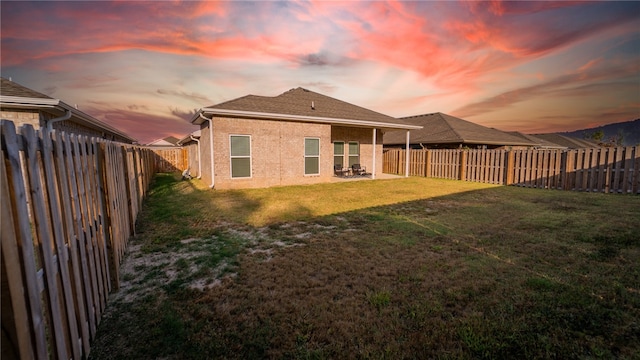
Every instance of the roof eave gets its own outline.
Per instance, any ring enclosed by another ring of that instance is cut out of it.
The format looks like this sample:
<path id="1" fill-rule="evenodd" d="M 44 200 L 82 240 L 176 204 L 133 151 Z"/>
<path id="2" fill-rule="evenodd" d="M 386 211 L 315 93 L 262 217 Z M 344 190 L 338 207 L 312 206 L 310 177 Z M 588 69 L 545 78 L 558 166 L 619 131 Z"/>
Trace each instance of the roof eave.
<path id="1" fill-rule="evenodd" d="M 235 117 L 268 120 L 279 120 L 296 121 L 318 123 L 325 123 L 339 125 L 362 127 L 373 127 L 387 129 L 414 130 L 423 128 L 422 126 L 403 124 L 399 124 L 377 121 L 349 119 L 318 117 L 284 114 L 256 112 L 210 108 L 202 108 L 193 116 L 191 122 L 199 126 L 203 121 L 198 114 L 217 116 Z"/>
<path id="2" fill-rule="evenodd" d="M 137 140 L 130 137 L 119 130 L 103 122 L 98 123 L 90 116 L 63 102 L 58 99 L 48 98 L 36 98 L 13 96 L 0 95 L 0 105 L 10 108 L 20 108 L 43 109 L 47 110 L 52 109 L 56 109 L 62 112 L 71 111 L 72 115 L 92 127 L 107 130 L 131 142 L 136 142 Z"/>
<path id="3" fill-rule="evenodd" d="M 56 99 L 32 98 L 13 96 L 0 95 L 0 103 L 2 106 L 13 107 L 30 107 L 35 108 L 44 107 L 49 108 L 60 104 L 60 100 Z"/>

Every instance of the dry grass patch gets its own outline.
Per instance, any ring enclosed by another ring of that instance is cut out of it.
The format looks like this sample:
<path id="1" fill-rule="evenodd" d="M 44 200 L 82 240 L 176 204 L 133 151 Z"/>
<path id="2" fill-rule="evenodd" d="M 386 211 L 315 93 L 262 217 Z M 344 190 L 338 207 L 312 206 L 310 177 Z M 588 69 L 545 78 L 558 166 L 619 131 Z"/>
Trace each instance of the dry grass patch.
<path id="1" fill-rule="evenodd" d="M 92 357 L 99 358 L 302 358 L 634 358 L 640 350 L 640 203 L 639 197 L 546 191 L 417 178 L 394 181 L 371 181 L 313 186 L 225 192 L 201 191 L 187 183 L 160 176 L 141 214 L 139 232 L 131 247 L 157 265 L 126 272 L 129 281 L 148 289 L 126 299 L 119 295 L 112 301 L 92 351 Z M 188 203 L 187 209 L 160 210 L 165 204 Z M 290 209 L 288 203 L 306 211 L 268 213 L 277 209 Z M 199 280 L 215 284 L 202 290 L 193 287 Z M 164 189 L 179 188 L 182 192 L 160 191 Z"/>

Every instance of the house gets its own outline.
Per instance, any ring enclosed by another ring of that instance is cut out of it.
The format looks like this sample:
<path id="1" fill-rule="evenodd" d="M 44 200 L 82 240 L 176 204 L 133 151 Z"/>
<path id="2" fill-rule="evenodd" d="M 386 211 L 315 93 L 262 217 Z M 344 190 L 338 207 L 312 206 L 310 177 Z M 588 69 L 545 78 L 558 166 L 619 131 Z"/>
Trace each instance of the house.
<path id="1" fill-rule="evenodd" d="M 555 150 L 564 150 L 568 147 L 554 143 L 533 135 L 521 133 L 521 132 L 514 131 L 512 132 L 507 132 L 511 135 L 525 139 L 537 144 L 535 147 L 536 149 Z"/>
<path id="2" fill-rule="evenodd" d="M 164 138 L 155 140 L 147 144 L 147 146 L 149 146 L 156 147 L 154 146 L 163 147 L 174 147 L 179 146 L 178 141 L 179 143 L 179 139 L 176 139 L 178 138 L 171 136 L 169 136 Z"/>
<path id="3" fill-rule="evenodd" d="M 0 118 L 12 121 L 18 127 L 30 123 L 36 130 L 45 127 L 75 134 L 101 138 L 124 143 L 133 143 L 137 141 L 123 132 L 61 101 L 18 84 L 8 79 L 0 78 Z"/>
<path id="4" fill-rule="evenodd" d="M 413 148 L 458 148 L 462 147 L 491 149 L 509 147 L 531 147 L 537 145 L 532 141 L 514 136 L 499 130 L 483 126 L 449 115 L 438 112 L 434 113 L 400 118 L 411 124 L 422 126 L 422 129 L 411 132 L 410 143 Z M 404 134 L 400 132 L 390 132 L 385 136 L 384 143 L 385 147 L 399 147 L 405 144 Z"/>
<path id="5" fill-rule="evenodd" d="M 189 134 L 184 137 L 177 142 L 177 145 L 187 150 L 187 158 L 188 160 L 187 169 L 190 176 L 200 178 L 202 173 L 201 169 L 200 154 L 200 142 L 201 130 L 197 130 Z"/>
<path id="6" fill-rule="evenodd" d="M 334 175 L 334 166 L 347 167 L 360 163 L 373 178 L 382 173 L 382 141 L 386 131 L 401 130 L 408 132 L 422 127 L 302 88 L 295 88 L 273 97 L 250 95 L 200 109 L 191 120 L 193 124 L 200 126 L 200 142 L 201 178 L 216 189 L 239 188 L 254 188 L 287 185 L 310 184 L 331 181 Z"/>
<path id="7" fill-rule="evenodd" d="M 555 133 L 548 133 L 546 134 L 534 134 L 533 136 L 569 149 L 592 148 L 597 148 L 601 147 L 598 143 L 592 140 L 584 139 L 580 139 L 566 136 Z"/>

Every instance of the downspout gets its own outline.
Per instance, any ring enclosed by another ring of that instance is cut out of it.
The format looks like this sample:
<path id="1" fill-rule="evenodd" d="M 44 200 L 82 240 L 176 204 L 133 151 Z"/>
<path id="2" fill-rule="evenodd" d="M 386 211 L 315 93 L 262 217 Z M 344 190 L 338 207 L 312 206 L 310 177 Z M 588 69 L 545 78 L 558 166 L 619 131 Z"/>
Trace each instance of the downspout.
<path id="1" fill-rule="evenodd" d="M 200 140 L 195 138 L 193 135 L 190 135 L 190 139 L 196 142 L 197 144 L 198 163 L 198 177 L 196 178 L 200 179 L 201 177 L 201 165 L 200 146 Z"/>
<path id="2" fill-rule="evenodd" d="M 373 128 L 373 137 L 372 141 L 373 145 L 373 154 L 372 158 L 373 160 L 371 176 L 372 179 L 375 179 L 376 169 L 376 145 L 377 129 L 375 128 Z"/>
<path id="3" fill-rule="evenodd" d="M 52 131 L 52 125 L 53 123 L 62 121 L 67 120 L 71 118 L 72 114 L 71 110 L 66 110 L 66 112 L 63 116 L 56 118 L 50 119 L 47 121 L 46 122 L 46 126 L 48 131 Z"/>
<path id="4" fill-rule="evenodd" d="M 214 189 L 215 183 L 214 162 L 214 156 L 213 135 L 213 124 L 212 119 L 207 118 L 200 113 L 198 113 L 199 117 L 209 122 L 209 126 L 210 148 L 210 152 L 211 160 L 210 158 L 211 166 L 211 183 L 210 188 Z"/>

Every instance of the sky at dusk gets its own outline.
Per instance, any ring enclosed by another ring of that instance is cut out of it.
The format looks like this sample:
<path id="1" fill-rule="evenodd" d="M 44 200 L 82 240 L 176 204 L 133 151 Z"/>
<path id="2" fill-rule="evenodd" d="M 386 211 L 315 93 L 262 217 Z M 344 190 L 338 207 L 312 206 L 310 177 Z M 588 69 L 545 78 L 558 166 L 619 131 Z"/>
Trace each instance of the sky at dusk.
<path id="1" fill-rule="evenodd" d="M 197 129 L 187 121 L 197 109 L 250 94 L 274 97 L 292 88 L 302 87 L 395 117 L 441 112 L 501 130 L 534 133 L 573 130 L 640 118 L 640 2 L 544 1 L 527 2 L 395 1 L 348 2 L 326 1 L 197 2 L 193 1 L 87 1 L 14 2 L 0 1 L 1 76 L 72 105 L 77 104 L 79 109 L 122 130 L 143 143 L 171 135 L 180 138 Z"/>

